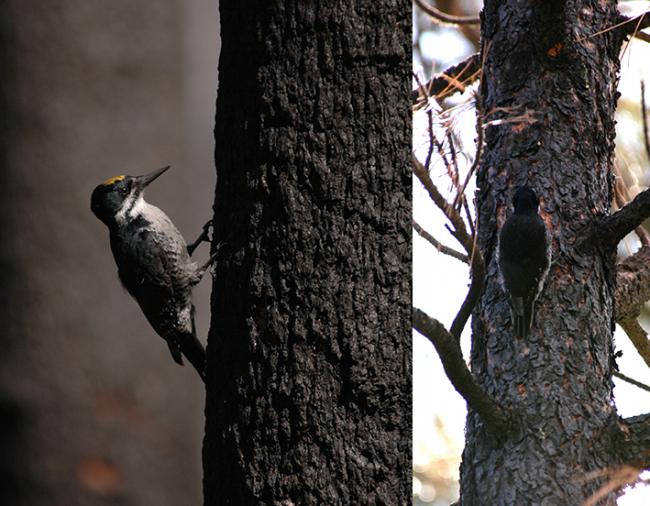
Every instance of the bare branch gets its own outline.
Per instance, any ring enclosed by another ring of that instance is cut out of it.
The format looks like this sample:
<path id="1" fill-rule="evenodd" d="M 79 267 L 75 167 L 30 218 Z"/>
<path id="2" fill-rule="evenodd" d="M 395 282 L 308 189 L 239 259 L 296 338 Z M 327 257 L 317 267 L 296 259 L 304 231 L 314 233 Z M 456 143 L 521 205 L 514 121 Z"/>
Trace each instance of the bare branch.
<path id="1" fill-rule="evenodd" d="M 425 167 L 417 159 L 413 154 L 412 159 L 413 171 L 423 185 L 438 208 L 442 211 L 454 228 L 450 230 L 451 234 L 456 238 L 463 247 L 468 255 L 472 256 L 473 246 L 473 241 L 471 237 L 468 233 L 464 222 L 459 214 L 445 199 L 440 193 L 431 179 L 429 174 Z"/>
<path id="2" fill-rule="evenodd" d="M 607 249 L 614 248 L 625 236 L 631 232 L 650 216 L 650 189 L 646 189 L 645 191 L 641 192 L 627 205 L 612 215 L 603 218 L 589 228 L 584 238 L 581 243 L 581 247 L 588 249 L 600 247 Z"/>
<path id="3" fill-rule="evenodd" d="M 646 106 L 645 97 L 645 84 L 643 80 L 641 80 L 641 112 L 643 128 L 644 142 L 646 153 L 649 160 L 650 160 L 650 136 L 648 126 L 648 111 Z"/>
<path id="4" fill-rule="evenodd" d="M 650 367 L 650 342 L 647 334 L 641 326 L 636 318 L 630 318 L 616 321 L 623 329 L 648 367 Z"/>
<path id="5" fill-rule="evenodd" d="M 620 420 L 619 424 L 623 437 L 621 443 L 617 445 L 621 459 L 623 462 L 645 468 L 650 467 L 650 413 L 641 415 Z"/>
<path id="6" fill-rule="evenodd" d="M 609 467 L 587 472 L 577 480 L 584 483 L 604 477 L 608 478 L 601 487 L 584 505 L 588 504 L 593 505 L 597 504 L 599 499 L 626 485 L 637 482 L 643 469 L 650 467 L 650 413 L 618 420 L 610 427 L 609 433 L 603 435 L 611 438 L 610 446 L 615 449 L 619 461 L 622 465 L 615 467 Z"/>
<path id="7" fill-rule="evenodd" d="M 619 168 L 616 164 L 614 168 L 616 179 L 614 187 L 614 193 L 616 205 L 620 209 L 624 207 L 631 199 L 628 189 L 625 185 L 624 180 Z M 650 236 L 643 226 L 639 225 L 634 231 L 644 247 L 646 246 L 650 247 Z"/>
<path id="8" fill-rule="evenodd" d="M 610 32 L 616 34 L 621 42 L 628 36 L 636 36 L 642 30 L 650 26 L 650 11 L 634 16 L 629 17 L 626 15 L 620 13 L 620 12 L 626 4 L 623 3 L 618 5 L 619 12 L 618 21 L 617 23 L 613 25 L 589 35 L 587 38 L 598 36 Z M 586 39 L 583 38 L 577 41 L 581 42 Z"/>
<path id="9" fill-rule="evenodd" d="M 466 201 L 460 192 L 464 190 L 469 178 L 464 183 L 462 189 L 459 181 L 457 161 L 454 144 L 450 134 L 446 137 L 451 151 L 451 163 L 447 158 L 442 145 L 435 137 L 430 124 L 430 140 L 435 146 L 447 169 L 447 174 L 457 193 L 453 205 L 444 199 L 429 176 L 428 167 L 423 165 L 413 155 L 413 171 L 425 187 L 434 203 L 440 208 L 454 228 L 445 225 L 450 232 L 461 244 L 467 253 L 470 265 L 471 284 L 467 295 L 450 328 L 450 334 L 460 341 L 462 332 L 476 304 L 484 289 L 485 268 L 483 259 L 475 244 L 476 237 L 469 209 Z M 460 206 L 456 207 L 458 200 L 462 204 L 462 208 L 466 213 L 471 230 L 471 234 L 468 233 L 464 220 L 462 219 Z M 470 173 L 477 167 L 476 160 L 471 169 Z M 482 142 L 482 135 L 479 133 L 479 146 Z M 480 158 L 480 145 L 477 149 L 477 154 Z"/>
<path id="10" fill-rule="evenodd" d="M 431 80 L 420 88 L 416 89 L 411 92 L 411 98 L 413 105 L 418 108 L 424 106 L 428 97 L 435 96 L 440 99 L 458 92 L 464 92 L 466 86 L 472 83 L 478 78 L 480 69 L 480 58 L 477 52 L 459 63 L 432 77 Z"/>
<path id="11" fill-rule="evenodd" d="M 650 43 L 650 35 L 646 33 L 641 31 L 637 31 L 633 36 L 638 39 L 648 43 Z"/>
<path id="12" fill-rule="evenodd" d="M 510 422 L 504 410 L 496 404 L 474 379 L 463 358 L 459 344 L 440 322 L 429 316 L 418 308 L 413 308 L 413 328 L 432 342 L 440 358 L 447 376 L 454 387 L 466 401 L 469 407 L 478 413 L 487 425 L 498 435 L 502 435 L 509 431 Z"/>
<path id="13" fill-rule="evenodd" d="M 650 368 L 650 343 L 646 332 L 640 325 L 637 320 L 644 303 L 650 299 L 650 246 L 644 246 L 634 254 L 617 263 L 615 303 L 615 319 L 626 333 L 645 362 Z"/>
<path id="14" fill-rule="evenodd" d="M 477 135 L 476 144 L 476 148 L 473 161 L 464 181 L 458 189 L 455 199 L 453 203 L 453 207 L 459 209 L 461 205 L 462 205 L 466 213 L 472 236 L 476 239 L 475 227 L 470 214 L 465 193 L 465 191 L 473 174 L 476 172 L 481 161 L 483 144 L 483 111 L 481 101 L 478 97 L 476 103 L 476 129 Z"/>
<path id="15" fill-rule="evenodd" d="M 623 374 L 618 371 L 613 371 L 613 376 L 614 376 L 643 390 L 650 392 L 650 386 L 638 381 Z"/>
<path id="16" fill-rule="evenodd" d="M 635 253 L 629 256 L 617 264 L 616 280 L 617 284 L 615 299 L 615 312 L 617 321 L 631 318 L 636 319 L 639 315 L 643 304 L 650 299 L 650 247 L 644 246 Z"/>
<path id="17" fill-rule="evenodd" d="M 458 190 L 459 188 L 459 172 L 457 154 L 456 147 L 454 141 L 454 136 L 452 133 L 452 129 L 448 127 L 446 134 L 447 142 L 449 146 L 449 150 L 451 157 L 451 164 L 447 166 L 448 175 L 454 187 Z"/>
<path id="18" fill-rule="evenodd" d="M 599 489 L 586 500 L 581 506 L 596 506 L 601 500 L 610 494 L 627 486 L 632 485 L 638 481 L 643 469 L 637 467 L 626 465 L 620 467 L 599 469 L 585 474 L 580 481 L 587 482 L 605 477 L 607 479 Z"/>
<path id="19" fill-rule="evenodd" d="M 617 24 L 614 28 L 618 29 L 623 36 L 632 35 L 641 30 L 650 27 L 650 11 L 629 18 L 621 15 L 621 22 Z"/>
<path id="20" fill-rule="evenodd" d="M 440 252 L 450 256 L 465 263 L 469 264 L 469 258 L 468 256 L 453 249 L 443 244 L 437 240 L 430 234 L 425 230 L 413 219 L 413 227 L 419 235 L 429 242 Z"/>
<path id="21" fill-rule="evenodd" d="M 464 181 L 459 189 L 459 190 L 453 205 L 456 209 L 460 199 L 464 198 L 465 190 L 472 176 L 476 171 L 480 163 L 482 153 L 483 141 L 483 137 L 482 116 L 479 103 L 477 101 L 477 132 L 476 149 L 474 159 Z"/>
<path id="22" fill-rule="evenodd" d="M 483 138 L 483 109 L 480 97 L 476 98 L 476 129 L 477 135 L 476 144 L 476 148 L 473 161 L 464 181 L 458 189 L 455 199 L 453 203 L 453 207 L 458 209 L 462 206 L 465 210 L 472 235 L 476 241 L 476 231 L 468 206 L 465 191 L 470 180 L 473 175 L 477 170 L 482 158 Z M 489 48 L 488 44 L 483 53 L 483 59 L 479 73 L 482 80 L 482 69 L 484 66 Z M 483 286 L 479 291 L 483 292 Z"/>
<path id="23" fill-rule="evenodd" d="M 456 16 L 445 13 L 432 6 L 427 4 L 422 0 L 414 0 L 415 4 L 424 12 L 437 21 L 448 24 L 462 25 L 465 24 L 480 24 L 480 16 Z"/>
<path id="24" fill-rule="evenodd" d="M 433 127 L 433 120 L 432 111 L 428 111 L 429 121 L 429 133 L 430 147 L 435 147 L 437 152 L 444 164 L 448 175 L 453 183 L 453 167 L 447 156 L 443 145 L 434 134 Z M 453 151 L 453 145 L 450 145 L 450 154 L 454 160 L 456 155 Z M 430 168 L 430 159 L 425 160 L 425 167 L 428 171 Z"/>
<path id="25" fill-rule="evenodd" d="M 428 191 L 430 196 L 434 202 L 443 212 L 454 228 L 447 227 L 451 234 L 462 244 L 470 259 L 470 266 L 471 284 L 467 295 L 450 328 L 450 333 L 459 341 L 462 332 L 476 304 L 484 289 L 485 266 L 482 256 L 476 247 L 474 230 L 466 200 L 461 193 L 461 186 L 459 182 L 457 162 L 453 143 L 448 136 L 448 141 L 450 145 L 452 163 L 448 161 L 441 144 L 436 139 L 431 130 L 430 132 L 431 142 L 436 145 L 438 153 L 445 163 L 448 175 L 457 193 L 453 204 L 449 204 L 442 196 L 431 180 L 426 166 L 422 166 L 417 159 L 413 156 L 414 172 Z M 459 200 L 462 205 L 462 209 L 466 212 L 472 233 L 468 233 L 461 215 L 460 206 L 456 204 Z M 476 168 L 476 161 L 470 169 L 470 173 Z M 482 143 L 482 136 L 479 134 L 479 144 Z M 479 146 L 477 154 L 481 153 Z M 466 179 L 464 185 L 468 184 Z"/>
<path id="26" fill-rule="evenodd" d="M 459 342 L 462 331 L 466 324 L 475 306 L 483 292 L 485 285 L 485 265 L 481 254 L 476 247 L 473 250 L 471 268 L 471 284 L 467 295 L 463 303 L 450 328 L 450 332 Z"/>
<path id="27" fill-rule="evenodd" d="M 638 37 L 642 30 L 650 26 L 650 11 L 633 16 L 628 16 L 620 12 L 624 10 L 625 3 L 619 3 L 618 8 L 619 11 L 618 22 L 603 29 L 577 40 L 578 43 L 582 43 L 587 39 L 611 32 L 619 39 L 619 43 L 623 42 L 628 36 Z M 642 36 L 638 38 L 645 39 Z"/>

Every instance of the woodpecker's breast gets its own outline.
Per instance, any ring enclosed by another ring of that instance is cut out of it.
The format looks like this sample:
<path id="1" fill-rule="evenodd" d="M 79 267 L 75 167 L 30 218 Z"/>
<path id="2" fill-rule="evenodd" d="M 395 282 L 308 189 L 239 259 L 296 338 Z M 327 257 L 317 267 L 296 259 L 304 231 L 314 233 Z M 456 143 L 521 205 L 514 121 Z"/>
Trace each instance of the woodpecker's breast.
<path id="1" fill-rule="evenodd" d="M 168 297 L 189 296 L 191 289 L 191 282 L 197 269 L 196 265 L 190 260 L 183 237 L 165 213 L 143 201 L 145 205 L 140 205 L 139 212 L 111 233 L 111 246 L 118 268 L 120 278 L 127 289 L 138 300 L 145 295 L 150 296 L 151 291 L 156 290 Z"/>

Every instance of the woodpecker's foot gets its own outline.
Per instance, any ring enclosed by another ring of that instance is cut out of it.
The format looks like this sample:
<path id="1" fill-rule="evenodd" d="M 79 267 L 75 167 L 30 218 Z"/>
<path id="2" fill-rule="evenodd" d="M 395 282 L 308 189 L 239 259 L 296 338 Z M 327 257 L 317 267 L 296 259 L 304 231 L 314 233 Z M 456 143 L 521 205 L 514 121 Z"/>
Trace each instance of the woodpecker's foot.
<path id="1" fill-rule="evenodd" d="M 193 242 L 187 245 L 187 250 L 190 256 L 191 256 L 197 247 L 203 242 L 208 242 L 212 243 L 212 238 L 210 233 L 210 229 L 213 228 L 213 221 L 211 218 L 203 227 L 202 232 L 198 238 Z"/>
<path id="2" fill-rule="evenodd" d="M 207 262 L 200 267 L 201 278 L 209 268 L 213 266 L 216 260 L 219 250 L 221 246 L 221 243 L 218 243 L 215 247 L 213 252 Z"/>

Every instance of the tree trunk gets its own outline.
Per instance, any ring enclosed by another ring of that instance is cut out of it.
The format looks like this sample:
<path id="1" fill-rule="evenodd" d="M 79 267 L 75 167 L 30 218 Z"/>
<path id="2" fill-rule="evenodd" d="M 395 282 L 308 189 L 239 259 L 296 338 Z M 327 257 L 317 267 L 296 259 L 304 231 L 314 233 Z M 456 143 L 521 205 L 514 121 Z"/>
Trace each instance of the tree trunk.
<path id="1" fill-rule="evenodd" d="M 608 433 L 617 421 L 612 395 L 614 262 L 615 250 L 585 252 L 577 247 L 587 227 L 609 213 L 612 199 L 615 106 L 620 38 L 615 31 L 598 33 L 618 22 L 615 2 L 578 1 L 528 2 L 487 0 L 484 7 L 482 28 L 484 65 L 481 95 L 486 120 L 507 119 L 503 124 L 487 127 L 485 156 L 478 176 L 479 245 L 487 264 L 486 290 L 474 314 L 471 365 L 475 377 L 498 403 L 515 414 L 515 429 L 498 441 L 472 409 L 468 415 L 466 443 L 461 470 L 461 500 L 463 505 L 577 505 L 593 494 L 604 480 L 583 480 L 584 474 L 618 464 Z M 505 295 L 500 285 L 495 254 L 499 229 L 511 211 L 511 201 L 515 188 L 527 183 L 541 196 L 540 211 L 552 234 L 552 267 L 537 306 L 537 314 L 532 333 L 525 339 L 514 338 Z M 615 504 L 614 494 L 608 494 L 599 504 Z"/>
<path id="2" fill-rule="evenodd" d="M 370 1 L 299 1 L 258 3 L 227 0 L 221 1 L 222 47 L 215 136 L 218 179 L 215 202 L 215 237 L 220 244 L 212 300 L 212 320 L 208 348 L 207 421 L 204 451 L 206 505 L 298 504 L 302 505 L 407 504 L 410 500 L 411 396 L 410 297 L 410 116 L 408 112 L 410 7 L 407 2 Z"/>

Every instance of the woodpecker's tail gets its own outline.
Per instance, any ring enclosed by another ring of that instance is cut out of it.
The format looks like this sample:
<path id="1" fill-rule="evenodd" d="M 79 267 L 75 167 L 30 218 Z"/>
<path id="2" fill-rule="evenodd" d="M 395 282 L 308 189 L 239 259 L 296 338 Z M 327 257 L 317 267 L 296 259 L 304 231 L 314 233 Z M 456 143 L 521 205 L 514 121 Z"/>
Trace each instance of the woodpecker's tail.
<path id="1" fill-rule="evenodd" d="M 171 355 L 174 361 L 179 365 L 183 365 L 182 355 L 181 351 L 180 346 L 175 338 L 173 339 L 166 339 Z"/>
<path id="2" fill-rule="evenodd" d="M 181 350 L 183 354 L 195 369 L 203 381 L 204 383 L 206 379 L 206 353 L 204 347 L 198 339 L 195 334 L 186 334 L 182 337 Z"/>
<path id="3" fill-rule="evenodd" d="M 166 338 L 168 346 L 174 361 L 180 365 L 184 365 L 183 356 L 190 362 L 205 383 L 206 377 L 206 353 L 203 346 L 196 336 L 196 331 L 194 319 L 194 308 L 192 305 L 191 314 L 191 332 L 183 331 L 175 332 L 170 336 Z"/>
<path id="4" fill-rule="evenodd" d="M 178 365 L 184 365 L 183 356 L 191 363 L 204 382 L 206 378 L 205 372 L 206 356 L 204 347 L 194 333 L 179 333 L 170 338 L 166 339 L 173 359 Z"/>
<path id="5" fill-rule="evenodd" d="M 528 329 L 530 328 L 529 322 L 527 322 L 526 315 L 525 305 L 523 297 L 511 297 L 511 314 L 513 329 L 515 335 L 522 338 L 526 337 Z"/>
<path id="6" fill-rule="evenodd" d="M 205 384 L 206 378 L 206 353 L 202 344 L 198 339 L 196 334 L 195 317 L 195 308 L 192 304 L 191 311 L 191 334 L 186 334 L 183 339 L 183 343 L 181 350 L 185 356 L 193 366 Z"/>
<path id="7" fill-rule="evenodd" d="M 534 299 L 527 301 L 524 307 L 525 313 L 524 323 L 525 327 L 525 334 L 523 337 L 529 333 L 532 327 L 534 316 L 534 307 L 535 303 Z"/>
<path id="8" fill-rule="evenodd" d="M 511 315 L 514 333 L 517 337 L 524 338 L 527 336 L 531 329 L 534 317 L 534 301 L 527 300 L 523 297 L 511 297 Z"/>

